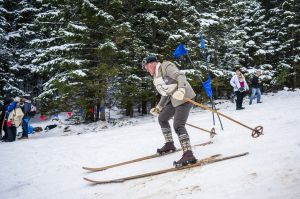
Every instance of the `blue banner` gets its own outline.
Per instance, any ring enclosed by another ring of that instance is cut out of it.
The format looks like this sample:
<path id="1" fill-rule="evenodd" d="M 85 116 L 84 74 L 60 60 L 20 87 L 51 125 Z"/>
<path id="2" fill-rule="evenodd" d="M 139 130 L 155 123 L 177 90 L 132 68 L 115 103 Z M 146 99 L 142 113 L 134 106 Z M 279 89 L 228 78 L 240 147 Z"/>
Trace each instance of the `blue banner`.
<path id="1" fill-rule="evenodd" d="M 205 90 L 206 94 L 208 97 L 212 97 L 213 94 L 211 86 L 211 80 L 209 77 L 209 79 L 204 82 L 203 81 L 203 86 Z"/>
<path id="2" fill-rule="evenodd" d="M 205 43 L 202 35 L 200 32 L 200 45 L 199 43 L 200 49 L 205 49 Z"/>
<path id="3" fill-rule="evenodd" d="M 178 58 L 182 56 L 183 55 L 187 54 L 187 50 L 185 49 L 184 45 L 180 43 L 177 47 L 173 53 L 173 56 L 174 58 Z"/>

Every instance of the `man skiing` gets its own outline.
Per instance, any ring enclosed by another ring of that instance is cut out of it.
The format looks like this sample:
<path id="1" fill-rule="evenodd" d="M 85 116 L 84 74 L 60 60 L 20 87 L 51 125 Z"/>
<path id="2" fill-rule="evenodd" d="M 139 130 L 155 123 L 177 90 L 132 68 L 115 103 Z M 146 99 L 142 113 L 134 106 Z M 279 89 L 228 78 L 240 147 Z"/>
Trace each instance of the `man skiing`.
<path id="1" fill-rule="evenodd" d="M 173 141 L 171 128 L 169 124 L 169 120 L 174 116 L 174 121 L 173 126 L 175 131 L 179 138 L 180 143 L 183 151 L 183 157 L 178 161 L 174 161 L 174 166 L 177 167 L 183 166 L 189 164 L 193 164 L 197 161 L 193 154 L 191 147 L 189 136 L 186 130 L 185 126 L 192 104 L 188 103 L 183 99 L 186 98 L 193 99 L 196 95 L 191 86 L 187 81 L 185 74 L 180 71 L 174 64 L 168 61 L 159 62 L 156 56 L 151 55 L 143 59 L 142 66 L 154 79 L 153 81 L 154 85 L 161 96 L 161 98 L 157 106 L 151 109 L 150 113 L 158 116 L 158 120 L 163 134 L 165 139 L 165 145 L 161 148 L 157 149 L 157 152 L 161 155 L 165 153 L 174 152 L 176 149 Z"/>

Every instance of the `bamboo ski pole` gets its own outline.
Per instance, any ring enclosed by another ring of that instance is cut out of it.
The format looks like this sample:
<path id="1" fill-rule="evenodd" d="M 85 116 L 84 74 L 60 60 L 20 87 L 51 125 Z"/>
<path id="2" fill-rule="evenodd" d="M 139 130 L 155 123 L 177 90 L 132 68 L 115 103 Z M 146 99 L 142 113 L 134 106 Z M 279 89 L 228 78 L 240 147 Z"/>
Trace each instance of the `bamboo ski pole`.
<path id="1" fill-rule="evenodd" d="M 206 110 L 208 110 L 212 112 L 214 112 L 234 122 L 242 126 L 251 130 L 252 130 L 252 132 L 251 136 L 254 138 L 256 138 L 260 136 L 261 135 L 263 135 L 263 128 L 262 126 L 258 126 L 254 128 L 252 128 L 232 118 L 219 112 L 208 107 L 202 104 L 196 102 L 190 99 L 186 98 L 183 99 L 193 104 Z"/>
<path id="2" fill-rule="evenodd" d="M 197 129 L 205 132 L 209 133 L 211 138 L 212 138 L 216 135 L 215 130 L 215 128 L 212 128 L 210 131 L 206 129 L 202 128 L 192 124 L 186 123 L 186 125 Z M 151 115 L 157 116 L 159 115 L 155 115 L 153 114 Z M 174 118 L 170 118 L 173 120 L 174 120 Z"/>
<path id="3" fill-rule="evenodd" d="M 202 131 L 209 133 L 211 138 L 212 138 L 216 135 L 215 130 L 215 128 L 212 128 L 210 131 L 206 129 L 196 126 L 192 124 L 187 123 L 185 124 L 191 127 L 195 128 Z M 170 118 L 173 120 L 174 120 L 174 118 Z"/>
<path id="4" fill-rule="evenodd" d="M 187 125 L 194 128 L 198 129 L 202 131 L 210 133 L 210 137 L 212 138 L 216 135 L 215 130 L 215 128 L 212 128 L 211 131 L 207 130 L 197 126 L 187 123 L 185 124 Z"/>

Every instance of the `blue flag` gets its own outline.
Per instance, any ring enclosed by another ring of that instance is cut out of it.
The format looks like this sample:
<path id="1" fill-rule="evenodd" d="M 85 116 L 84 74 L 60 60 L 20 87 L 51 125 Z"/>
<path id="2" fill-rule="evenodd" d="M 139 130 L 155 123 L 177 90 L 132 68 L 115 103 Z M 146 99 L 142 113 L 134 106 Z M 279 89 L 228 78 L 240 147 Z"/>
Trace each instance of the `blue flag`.
<path id="1" fill-rule="evenodd" d="M 173 53 L 174 58 L 178 58 L 182 56 L 183 55 L 187 54 L 187 50 L 185 49 L 184 45 L 180 43 L 177 47 Z"/>
<path id="2" fill-rule="evenodd" d="M 204 83 L 203 81 L 203 86 L 205 90 L 206 94 L 208 97 L 212 97 L 212 93 L 211 82 L 211 80 L 209 76 L 208 81 L 207 79 Z"/>
<path id="3" fill-rule="evenodd" d="M 200 49 L 205 49 L 205 43 L 202 35 L 200 32 L 200 45 L 199 43 Z"/>

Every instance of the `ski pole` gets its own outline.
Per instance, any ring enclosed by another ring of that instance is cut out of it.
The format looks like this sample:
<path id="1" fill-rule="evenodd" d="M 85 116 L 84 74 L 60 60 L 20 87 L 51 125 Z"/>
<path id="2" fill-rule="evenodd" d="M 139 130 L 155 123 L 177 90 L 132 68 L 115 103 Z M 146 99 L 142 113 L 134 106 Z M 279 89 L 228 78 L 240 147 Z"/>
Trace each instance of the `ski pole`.
<path id="1" fill-rule="evenodd" d="M 260 136 L 261 135 L 263 135 L 263 128 L 262 126 L 258 126 L 254 128 L 252 128 L 238 121 L 223 114 L 204 105 L 196 102 L 190 99 L 186 98 L 183 99 L 193 104 L 206 110 L 208 110 L 212 112 L 214 112 L 234 122 L 251 130 L 252 130 L 252 132 L 251 136 L 254 138 L 256 138 Z"/>
<path id="2" fill-rule="evenodd" d="M 191 127 L 195 128 L 202 131 L 210 133 L 210 137 L 212 138 L 216 135 L 215 130 L 215 128 L 212 128 L 210 131 L 200 127 L 196 126 L 192 124 L 187 123 L 185 124 Z M 172 118 L 170 119 L 174 120 L 174 118 Z"/>
<path id="3" fill-rule="evenodd" d="M 211 131 L 207 130 L 197 126 L 187 123 L 185 124 L 189 126 L 203 131 L 206 132 L 210 133 L 210 137 L 212 138 L 216 135 L 215 130 L 215 128 L 212 128 Z"/>
<path id="4" fill-rule="evenodd" d="M 187 123 L 185 124 L 189 126 L 205 132 L 210 133 L 210 137 L 212 138 L 216 135 L 215 130 L 215 128 L 212 128 L 210 131 L 206 129 L 196 126 L 192 124 Z M 174 120 L 174 118 L 170 118 L 173 120 Z M 154 115 L 154 114 L 152 115 L 157 116 L 159 115 Z"/>

